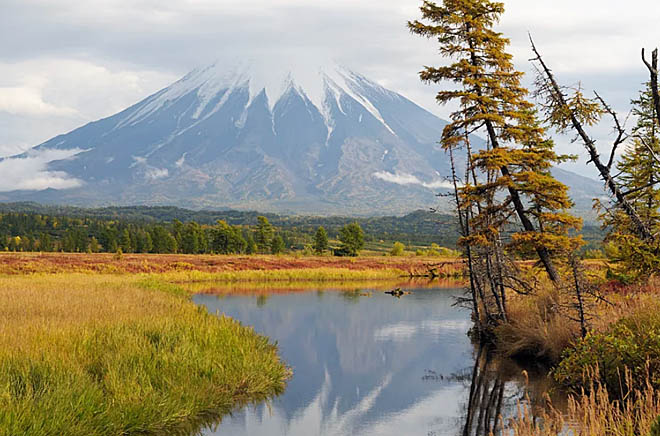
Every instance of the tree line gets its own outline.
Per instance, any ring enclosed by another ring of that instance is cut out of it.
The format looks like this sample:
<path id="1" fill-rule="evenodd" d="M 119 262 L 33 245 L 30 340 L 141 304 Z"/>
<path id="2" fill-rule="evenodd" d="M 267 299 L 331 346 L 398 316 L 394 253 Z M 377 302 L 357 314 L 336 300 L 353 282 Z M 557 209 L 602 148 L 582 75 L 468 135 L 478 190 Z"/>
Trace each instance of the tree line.
<path id="1" fill-rule="evenodd" d="M 172 254 L 176 253 L 193 254 L 278 254 L 290 249 L 298 234 L 280 229 L 272 225 L 265 216 L 258 216 L 256 225 L 231 225 L 220 219 L 214 225 L 200 224 L 195 221 L 182 222 L 176 219 L 168 223 L 140 223 L 112 220 L 45 215 L 34 213 L 0 213 L 0 251 L 81 252 L 95 253 L 99 252 L 148 253 Z M 321 225 L 313 235 L 307 235 L 309 240 L 308 251 L 318 254 L 331 253 L 341 256 L 356 256 L 364 246 L 364 232 L 358 223 L 350 223 L 341 228 L 338 235 L 339 247 L 330 247 L 326 230 Z"/>

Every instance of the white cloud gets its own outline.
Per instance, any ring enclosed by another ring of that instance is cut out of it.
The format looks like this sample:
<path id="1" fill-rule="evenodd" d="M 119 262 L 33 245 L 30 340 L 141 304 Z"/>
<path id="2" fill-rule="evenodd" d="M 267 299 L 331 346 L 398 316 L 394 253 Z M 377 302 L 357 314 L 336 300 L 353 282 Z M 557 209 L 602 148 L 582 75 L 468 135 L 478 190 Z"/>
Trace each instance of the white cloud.
<path id="1" fill-rule="evenodd" d="M 123 66 L 101 65 L 94 62 L 63 58 L 37 58 L 14 63 L 0 63 L 0 130 L 0 155 L 7 155 L 6 150 L 26 149 L 25 143 L 33 147 L 59 134 L 65 133 L 87 123 L 113 114 L 126 108 L 175 80 L 178 76 L 149 70 L 129 68 Z"/>
<path id="2" fill-rule="evenodd" d="M 136 167 L 140 168 L 146 180 L 151 180 L 151 181 L 167 177 L 169 174 L 169 170 L 166 168 L 159 168 L 149 165 L 146 157 L 138 156 L 132 156 L 134 162 L 130 166 L 131 168 Z"/>
<path id="3" fill-rule="evenodd" d="M 0 112 L 5 112 L 15 115 L 38 116 L 74 116 L 78 113 L 75 109 L 66 107 L 58 107 L 43 100 L 42 90 L 23 86 L 21 87 L 0 87 Z"/>
<path id="4" fill-rule="evenodd" d="M 392 173 L 385 171 L 380 171 L 373 174 L 374 177 L 382 180 L 388 182 L 401 185 L 419 185 L 430 189 L 449 188 L 453 188 L 453 186 L 450 182 L 439 180 L 428 183 L 420 180 L 420 179 L 413 175 L 405 173 Z"/>
<path id="5" fill-rule="evenodd" d="M 27 153 L 27 156 L 19 158 L 10 158 L 0 161 L 0 173 L 2 176 L 0 179 L 0 192 L 7 192 L 17 190 L 43 190 L 48 188 L 59 189 L 67 189 L 82 186 L 82 181 L 71 177 L 63 172 L 46 170 L 48 163 L 57 160 L 67 159 L 83 151 L 80 149 L 72 149 L 70 150 L 55 150 L 33 151 Z"/>
<path id="6" fill-rule="evenodd" d="M 175 163 L 175 165 L 179 168 L 181 168 L 185 162 L 185 158 L 187 154 L 188 153 L 183 153 L 183 154 Z"/>

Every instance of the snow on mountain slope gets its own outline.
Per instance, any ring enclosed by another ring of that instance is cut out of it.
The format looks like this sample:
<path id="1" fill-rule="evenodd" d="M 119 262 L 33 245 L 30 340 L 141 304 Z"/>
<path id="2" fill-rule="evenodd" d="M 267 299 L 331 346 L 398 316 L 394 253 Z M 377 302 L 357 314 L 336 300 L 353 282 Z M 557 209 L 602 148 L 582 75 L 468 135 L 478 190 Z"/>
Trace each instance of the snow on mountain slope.
<path id="1" fill-rule="evenodd" d="M 385 95 L 393 94 L 378 85 L 341 66 L 333 64 L 322 66 L 299 65 L 296 69 L 266 66 L 255 61 L 250 61 L 227 69 L 223 64 L 215 63 L 205 68 L 196 69 L 174 84 L 159 93 L 147 104 L 132 113 L 120 122 L 117 127 L 136 124 L 150 115 L 191 92 L 196 92 L 197 100 L 192 118 L 199 120 L 207 119 L 218 111 L 228 101 L 228 97 L 237 89 L 247 90 L 249 94 L 245 109 L 249 107 L 260 94 L 264 91 L 270 112 L 286 93 L 293 90 L 303 96 L 323 117 L 329 130 L 332 130 L 333 121 L 328 100 L 333 98 L 337 106 L 344 115 L 340 100 L 342 94 L 348 95 L 359 103 L 390 130 L 379 111 L 364 94 L 365 88 L 362 84 L 366 83 L 372 89 L 380 89 Z M 212 101 L 216 101 L 212 108 L 208 107 Z"/>

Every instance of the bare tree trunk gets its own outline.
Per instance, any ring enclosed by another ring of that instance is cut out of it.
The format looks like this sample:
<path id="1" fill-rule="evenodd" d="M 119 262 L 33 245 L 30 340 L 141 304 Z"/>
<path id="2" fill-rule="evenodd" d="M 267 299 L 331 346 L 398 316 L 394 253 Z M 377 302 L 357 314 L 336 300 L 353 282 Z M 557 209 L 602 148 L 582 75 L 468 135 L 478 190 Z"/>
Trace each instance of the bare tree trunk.
<path id="1" fill-rule="evenodd" d="M 587 329 L 585 309 L 585 305 L 583 293 L 582 284 L 580 278 L 580 274 L 579 261 L 572 254 L 570 258 L 570 263 L 574 280 L 576 303 L 576 307 L 578 314 L 578 319 L 580 323 L 581 330 L 581 334 L 582 338 L 586 337 L 587 333 Z"/>
<path id="2" fill-rule="evenodd" d="M 647 62 L 644 49 L 642 49 L 642 59 L 645 64 L 649 70 L 650 76 L 650 82 L 653 95 L 653 101 L 655 109 L 656 115 L 656 121 L 660 126 L 660 96 L 658 86 L 658 49 L 655 49 L 652 53 L 652 58 L 651 63 Z"/>
<path id="3" fill-rule="evenodd" d="M 462 235 L 464 236 L 468 236 L 470 232 L 468 218 L 470 217 L 462 211 L 459 194 L 458 180 L 453 152 L 453 148 L 449 149 L 453 185 L 454 187 L 454 193 L 456 204 L 456 208 Z M 472 253 L 471 247 L 468 243 L 465 248 L 468 266 L 468 272 L 470 280 L 470 291 L 473 307 L 473 311 L 475 322 L 481 334 L 481 323 L 478 296 L 474 275 Z"/>

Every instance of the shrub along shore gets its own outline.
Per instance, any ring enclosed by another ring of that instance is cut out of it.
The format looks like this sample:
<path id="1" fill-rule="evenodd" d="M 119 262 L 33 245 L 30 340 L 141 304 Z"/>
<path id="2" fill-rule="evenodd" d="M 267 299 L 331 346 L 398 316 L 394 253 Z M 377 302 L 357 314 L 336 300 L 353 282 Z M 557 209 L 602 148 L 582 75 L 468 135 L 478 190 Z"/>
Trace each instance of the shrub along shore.
<path id="1" fill-rule="evenodd" d="M 219 318 L 195 306 L 182 288 L 155 276 L 69 273 L 0 276 L 0 435 L 113 435 L 186 433 L 195 430 L 195 426 L 218 418 L 242 404 L 262 400 L 282 392 L 291 372 L 278 357 L 276 348 L 264 337 L 228 318 Z"/>
<path id="2" fill-rule="evenodd" d="M 559 387 L 569 392 L 568 407 L 557 410 L 550 402 L 537 411 L 527 405 L 521 405 L 518 415 L 503 428 L 503 434 L 510 436 L 547 436 L 563 434 L 570 430 L 576 435 L 643 436 L 660 434 L 660 280 L 654 279 L 638 284 L 624 284 L 606 279 L 605 268 L 601 266 L 592 271 L 595 282 L 600 274 L 597 297 L 586 301 L 590 332 L 581 338 L 580 323 L 566 315 L 574 303 L 564 293 L 548 284 L 541 287 L 533 297 L 511 295 L 509 323 L 496 328 L 494 339 L 498 350 L 502 355 L 529 362 L 542 362 L 552 368 L 551 375 Z"/>

